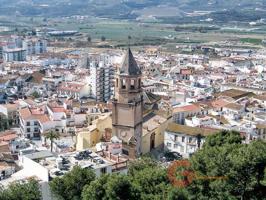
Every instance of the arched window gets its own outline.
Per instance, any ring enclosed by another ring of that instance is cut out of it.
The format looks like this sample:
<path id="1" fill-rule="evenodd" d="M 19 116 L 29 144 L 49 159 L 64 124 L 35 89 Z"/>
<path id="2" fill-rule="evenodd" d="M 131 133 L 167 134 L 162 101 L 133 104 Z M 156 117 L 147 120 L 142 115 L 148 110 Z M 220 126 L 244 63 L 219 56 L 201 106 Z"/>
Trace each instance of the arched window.
<path id="1" fill-rule="evenodd" d="M 132 79 L 130 81 L 130 87 L 131 89 L 135 89 L 135 81 L 136 80 Z"/>
<path id="2" fill-rule="evenodd" d="M 126 89 L 126 80 L 124 79 L 122 79 L 122 83 L 121 86 L 122 84 L 122 89 Z"/>

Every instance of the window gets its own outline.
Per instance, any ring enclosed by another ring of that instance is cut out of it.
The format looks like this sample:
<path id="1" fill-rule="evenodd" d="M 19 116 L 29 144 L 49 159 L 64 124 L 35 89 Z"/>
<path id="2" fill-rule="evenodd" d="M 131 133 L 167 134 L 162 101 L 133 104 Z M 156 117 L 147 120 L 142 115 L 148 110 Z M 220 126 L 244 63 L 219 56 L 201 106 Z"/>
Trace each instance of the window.
<path id="1" fill-rule="evenodd" d="M 171 147 L 172 146 L 171 143 L 167 142 L 167 147 Z"/>
<path id="2" fill-rule="evenodd" d="M 37 121 L 35 121 L 34 124 L 34 126 L 38 126 L 39 125 Z"/>
<path id="3" fill-rule="evenodd" d="M 130 80 L 130 87 L 131 89 L 135 89 L 135 80 L 131 79 L 133 80 Z"/>
<path id="4" fill-rule="evenodd" d="M 101 174 L 106 174 L 106 168 L 104 167 L 105 168 L 101 168 Z"/>
<path id="5" fill-rule="evenodd" d="M 126 155 L 130 155 L 129 154 L 128 150 L 122 149 L 122 153 Z"/>
<path id="6" fill-rule="evenodd" d="M 30 126 L 30 122 L 27 122 L 26 125 L 29 126 Z"/>
<path id="7" fill-rule="evenodd" d="M 116 87 L 118 87 L 118 77 L 116 80 Z"/>
<path id="8" fill-rule="evenodd" d="M 126 89 L 126 80 L 124 79 L 122 79 L 122 89 Z"/>
<path id="9" fill-rule="evenodd" d="M 174 148 L 177 149 L 178 148 L 178 144 L 174 144 Z"/>
<path id="10" fill-rule="evenodd" d="M 174 138 L 175 141 L 178 141 L 178 136 L 175 135 Z"/>
<path id="11" fill-rule="evenodd" d="M 185 142 L 185 138 L 186 137 L 182 136 L 182 142 Z"/>
<path id="12" fill-rule="evenodd" d="M 40 130 L 38 128 L 34 128 L 34 132 L 38 132 Z"/>
<path id="13" fill-rule="evenodd" d="M 28 133 L 32 131 L 31 130 L 30 128 L 27 128 L 27 131 Z"/>
<path id="14" fill-rule="evenodd" d="M 180 152 L 184 152 L 184 147 L 182 146 L 180 146 Z"/>
<path id="15" fill-rule="evenodd" d="M 138 82 L 138 87 L 141 88 L 141 79 L 139 79 Z"/>
<path id="16" fill-rule="evenodd" d="M 189 137 L 189 143 L 192 143 L 192 137 Z"/>

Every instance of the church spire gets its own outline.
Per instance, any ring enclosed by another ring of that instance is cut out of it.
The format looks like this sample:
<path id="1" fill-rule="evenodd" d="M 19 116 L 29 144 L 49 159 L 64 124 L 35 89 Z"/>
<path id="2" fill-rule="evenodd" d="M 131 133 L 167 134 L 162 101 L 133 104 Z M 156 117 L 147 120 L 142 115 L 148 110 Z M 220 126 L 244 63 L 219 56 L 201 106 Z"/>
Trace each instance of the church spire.
<path id="1" fill-rule="evenodd" d="M 119 71 L 120 74 L 132 76 L 139 75 L 141 74 L 141 71 L 137 64 L 130 48 L 128 48 L 127 52 L 123 59 L 123 61 L 121 67 Z"/>

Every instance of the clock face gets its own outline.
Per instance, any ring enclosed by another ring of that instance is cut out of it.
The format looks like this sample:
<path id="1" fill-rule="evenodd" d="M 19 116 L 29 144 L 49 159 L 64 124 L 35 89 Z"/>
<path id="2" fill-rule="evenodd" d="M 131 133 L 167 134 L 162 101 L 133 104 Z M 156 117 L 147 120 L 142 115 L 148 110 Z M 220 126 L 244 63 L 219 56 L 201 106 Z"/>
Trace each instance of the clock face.
<path id="1" fill-rule="evenodd" d="M 127 132 L 123 130 L 120 131 L 120 136 L 122 137 L 126 137 L 127 136 Z"/>

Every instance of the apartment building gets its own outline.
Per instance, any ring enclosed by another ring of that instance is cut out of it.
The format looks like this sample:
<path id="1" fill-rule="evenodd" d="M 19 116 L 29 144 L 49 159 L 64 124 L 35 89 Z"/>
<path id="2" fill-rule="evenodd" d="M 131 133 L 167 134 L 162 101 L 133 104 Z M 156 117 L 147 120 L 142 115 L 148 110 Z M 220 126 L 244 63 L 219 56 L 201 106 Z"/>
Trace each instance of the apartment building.
<path id="1" fill-rule="evenodd" d="M 26 50 L 27 56 L 39 54 L 46 53 L 47 51 L 47 41 L 43 39 L 34 38 L 32 39 L 27 39 L 22 41 L 22 48 Z"/>
<path id="2" fill-rule="evenodd" d="M 28 138 L 40 138 L 41 135 L 45 130 L 50 128 L 49 125 L 46 128 L 45 124 L 49 124 L 51 121 L 48 116 L 42 108 L 36 108 L 32 109 L 28 108 L 24 108 L 20 110 L 19 109 L 20 128 L 21 132 L 23 137 Z"/>
<path id="3" fill-rule="evenodd" d="M 174 108 L 173 109 L 173 121 L 178 124 L 183 124 L 185 123 L 185 119 L 186 117 L 190 117 L 201 114 L 202 112 L 202 110 L 200 106 L 195 104 L 190 104 L 186 105 L 181 105 Z"/>
<path id="4" fill-rule="evenodd" d="M 103 102 L 105 102 L 109 100 L 113 94 L 114 89 L 113 88 L 114 75 L 114 71 L 113 67 L 109 64 L 102 61 L 98 61 L 100 62 L 92 62 L 90 68 L 90 75 L 88 78 L 88 82 L 91 86 L 92 97 L 96 99 L 96 101 Z"/>
<path id="5" fill-rule="evenodd" d="M 26 61 L 26 50 L 22 48 L 4 48 L 3 53 L 3 58 L 4 62 L 8 62 L 21 61 Z"/>

